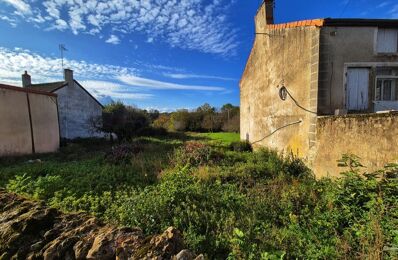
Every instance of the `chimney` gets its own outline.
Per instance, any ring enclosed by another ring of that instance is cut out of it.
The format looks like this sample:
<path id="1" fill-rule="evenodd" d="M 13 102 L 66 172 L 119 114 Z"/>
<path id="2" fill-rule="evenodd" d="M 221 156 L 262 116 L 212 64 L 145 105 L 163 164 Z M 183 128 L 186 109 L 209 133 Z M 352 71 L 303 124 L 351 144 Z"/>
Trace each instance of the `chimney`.
<path id="1" fill-rule="evenodd" d="M 70 87 L 74 85 L 73 72 L 73 70 L 68 69 L 64 69 L 64 81 L 68 82 L 68 84 Z"/>
<path id="2" fill-rule="evenodd" d="M 22 76 L 22 87 L 26 88 L 27 87 L 31 85 L 31 77 L 27 72 L 26 70 L 25 72 Z"/>
<path id="3" fill-rule="evenodd" d="M 256 32 L 262 32 L 266 26 L 270 24 L 274 24 L 274 14 L 273 16 L 274 8 L 274 0 L 263 0 L 262 4 L 258 10 L 256 15 L 255 18 Z"/>
<path id="4" fill-rule="evenodd" d="M 265 7 L 265 14 L 266 24 L 274 24 L 274 0 L 266 0 L 264 1 Z"/>

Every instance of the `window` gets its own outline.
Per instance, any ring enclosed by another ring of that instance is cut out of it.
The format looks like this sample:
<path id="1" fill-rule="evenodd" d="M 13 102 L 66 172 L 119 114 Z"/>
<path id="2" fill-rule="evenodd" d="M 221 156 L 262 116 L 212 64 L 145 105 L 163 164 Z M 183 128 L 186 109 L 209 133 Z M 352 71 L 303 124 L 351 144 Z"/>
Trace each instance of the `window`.
<path id="1" fill-rule="evenodd" d="M 377 34 L 377 53 L 397 53 L 398 51 L 398 30 L 396 29 L 387 29 L 379 28 Z"/>
<path id="2" fill-rule="evenodd" d="M 383 78 L 379 78 L 378 76 L 376 86 L 375 100 L 378 101 L 397 101 L 398 99 L 398 78 L 387 78 L 389 77 Z"/>

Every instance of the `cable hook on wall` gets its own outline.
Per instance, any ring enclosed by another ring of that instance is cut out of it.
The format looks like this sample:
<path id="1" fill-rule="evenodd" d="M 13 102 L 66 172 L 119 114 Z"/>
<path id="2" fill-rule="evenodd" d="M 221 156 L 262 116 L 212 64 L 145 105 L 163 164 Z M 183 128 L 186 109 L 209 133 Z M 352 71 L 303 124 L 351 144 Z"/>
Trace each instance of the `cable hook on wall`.
<path id="1" fill-rule="evenodd" d="M 295 99 L 284 85 L 282 85 L 282 86 L 279 90 L 279 96 L 284 102 L 287 98 L 288 95 L 291 99 L 292 99 L 296 106 L 297 106 L 301 109 L 309 113 L 311 113 L 317 115 L 317 112 L 309 110 L 310 109 L 305 108 L 299 104 L 299 102 Z"/>

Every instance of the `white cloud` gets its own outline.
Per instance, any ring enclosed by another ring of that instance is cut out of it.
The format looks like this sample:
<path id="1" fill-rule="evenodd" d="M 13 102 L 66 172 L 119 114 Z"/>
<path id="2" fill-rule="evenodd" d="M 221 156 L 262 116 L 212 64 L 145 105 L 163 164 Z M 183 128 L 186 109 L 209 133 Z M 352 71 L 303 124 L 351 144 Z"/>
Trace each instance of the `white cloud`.
<path id="1" fill-rule="evenodd" d="M 193 90 L 214 91 L 224 91 L 225 89 L 220 87 L 204 86 L 186 85 L 160 81 L 144 78 L 131 75 L 122 75 L 117 77 L 117 79 L 124 83 L 132 86 L 143 87 L 153 89 L 176 90 Z"/>
<path id="2" fill-rule="evenodd" d="M 23 14 L 31 14 L 31 9 L 30 5 L 21 0 L 0 0 L 0 2 L 4 2 L 14 7 L 18 11 Z"/>
<path id="3" fill-rule="evenodd" d="M 163 75 L 170 78 L 179 79 L 188 79 L 192 78 L 201 79 L 210 79 L 221 80 L 230 81 L 237 80 L 234 78 L 223 77 L 217 76 L 205 75 L 191 74 L 173 73 L 163 73 Z"/>
<path id="4" fill-rule="evenodd" d="M 135 93 L 129 92 L 128 87 L 112 82 L 107 81 L 89 80 L 81 81 L 82 85 L 88 90 L 96 97 L 103 96 L 109 96 L 115 99 L 127 99 L 142 100 L 151 98 L 155 95 L 146 93 Z"/>
<path id="5" fill-rule="evenodd" d="M 11 18 L 5 15 L 0 15 L 0 20 L 2 20 L 8 23 L 13 27 L 16 27 L 17 25 L 17 20 L 13 18 Z"/>
<path id="6" fill-rule="evenodd" d="M 116 45 L 120 43 L 120 39 L 115 35 L 111 35 L 106 41 L 106 43 L 108 43 Z"/>
<path id="7" fill-rule="evenodd" d="M 382 8 L 387 6 L 391 3 L 388 1 L 383 1 L 385 2 L 381 2 L 381 3 L 377 5 L 377 8 Z"/>
<path id="8" fill-rule="evenodd" d="M 56 0 L 36 1 L 33 9 L 21 0 L 0 0 L 12 5 L 19 11 L 25 14 L 30 14 L 26 21 L 34 23 L 39 26 L 53 30 L 61 30 L 70 29 L 74 34 L 85 33 L 99 36 L 110 29 L 119 39 L 121 34 L 139 33 L 145 35 L 149 43 L 163 41 L 173 47 L 215 54 L 227 55 L 234 54 L 237 46 L 236 31 L 228 21 L 226 14 L 230 7 L 235 1 L 221 0 L 147 0 L 143 1 L 133 0 L 76 0 L 72 1 L 66 0 Z M 4 11 L 0 10 L 0 15 L 9 15 Z"/>
<path id="9" fill-rule="evenodd" d="M 68 60 L 64 60 L 66 66 L 74 70 L 75 78 L 77 78 L 88 91 L 96 97 L 110 97 L 116 99 L 123 99 L 140 100 L 152 98 L 153 94 L 143 93 L 138 93 L 134 88 L 124 85 L 112 82 L 117 76 L 127 74 L 135 73 L 136 69 L 103 64 L 88 63 L 84 61 Z M 61 60 L 58 58 L 45 57 L 20 48 L 15 48 L 12 50 L 0 47 L 0 81 L 5 84 L 21 86 L 21 75 L 26 69 L 32 77 L 32 83 L 42 83 L 62 80 L 62 75 Z"/>
<path id="10" fill-rule="evenodd" d="M 83 61 L 64 59 L 65 67 L 71 68 L 74 72 L 75 78 L 94 96 L 100 100 L 107 99 L 120 100 L 144 100 L 153 98 L 154 94 L 152 90 L 198 90 L 210 92 L 217 91 L 221 92 L 227 90 L 223 88 L 211 86 L 198 86 L 178 84 L 154 80 L 137 76 L 141 71 L 135 68 L 118 66 L 103 64 L 90 63 Z M 63 80 L 62 74 L 61 59 L 56 57 L 46 57 L 28 50 L 16 47 L 12 49 L 0 47 L 0 83 L 21 86 L 21 76 L 26 69 L 32 78 L 32 83 L 43 83 Z M 155 67 L 172 69 L 168 67 L 153 65 Z"/>

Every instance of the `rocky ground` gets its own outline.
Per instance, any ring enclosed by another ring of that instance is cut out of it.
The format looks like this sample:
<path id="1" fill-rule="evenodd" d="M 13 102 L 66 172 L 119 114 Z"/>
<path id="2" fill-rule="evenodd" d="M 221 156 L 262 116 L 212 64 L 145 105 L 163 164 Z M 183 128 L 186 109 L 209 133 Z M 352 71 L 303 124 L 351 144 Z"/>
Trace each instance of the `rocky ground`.
<path id="1" fill-rule="evenodd" d="M 177 260 L 204 259 L 202 255 L 196 256 L 188 250 L 184 250 L 183 240 L 179 231 L 172 227 L 168 228 L 163 234 L 154 236 L 146 237 L 139 228 L 120 228 L 104 224 L 97 219 L 84 214 L 64 214 L 54 209 L 46 207 L 42 202 L 31 201 L 0 189 L 0 259 L 173 259 Z"/>

